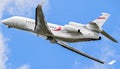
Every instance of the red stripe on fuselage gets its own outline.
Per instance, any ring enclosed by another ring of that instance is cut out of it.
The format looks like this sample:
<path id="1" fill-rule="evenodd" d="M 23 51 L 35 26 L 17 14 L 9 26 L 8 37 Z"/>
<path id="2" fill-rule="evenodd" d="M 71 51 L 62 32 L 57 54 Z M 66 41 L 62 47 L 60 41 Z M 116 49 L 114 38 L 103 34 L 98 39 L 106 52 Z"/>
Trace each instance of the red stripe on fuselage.
<path id="1" fill-rule="evenodd" d="M 56 28 L 57 29 L 53 31 L 60 31 L 62 29 L 61 26 L 59 26 Z"/>

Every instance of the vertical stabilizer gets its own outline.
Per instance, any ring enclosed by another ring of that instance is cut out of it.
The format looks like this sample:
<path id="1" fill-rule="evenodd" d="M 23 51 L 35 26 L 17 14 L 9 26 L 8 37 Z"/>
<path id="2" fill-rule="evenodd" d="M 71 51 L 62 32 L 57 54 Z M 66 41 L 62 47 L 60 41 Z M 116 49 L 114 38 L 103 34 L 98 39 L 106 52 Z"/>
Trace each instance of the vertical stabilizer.
<path id="1" fill-rule="evenodd" d="M 96 23 L 99 27 L 100 28 L 104 25 L 105 21 L 109 18 L 110 14 L 106 13 L 102 13 L 102 15 L 96 19 L 92 21 L 92 22 Z"/>

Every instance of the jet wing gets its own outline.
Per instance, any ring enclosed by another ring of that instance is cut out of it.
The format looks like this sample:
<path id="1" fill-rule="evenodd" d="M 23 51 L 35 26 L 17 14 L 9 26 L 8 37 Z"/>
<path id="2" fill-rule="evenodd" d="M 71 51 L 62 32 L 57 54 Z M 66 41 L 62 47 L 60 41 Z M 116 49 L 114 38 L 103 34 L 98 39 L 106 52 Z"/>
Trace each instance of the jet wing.
<path id="1" fill-rule="evenodd" d="M 47 23 L 44 16 L 42 9 L 42 5 L 39 4 L 36 9 L 35 23 L 35 29 L 34 27 L 35 32 L 39 33 L 37 34 L 42 34 L 47 36 L 51 36 L 52 34 L 49 28 L 48 27 Z"/>
<path id="2" fill-rule="evenodd" d="M 59 41 L 56 43 L 63 47 L 78 54 L 88 58 L 93 60 L 102 64 L 104 64 L 104 62 L 100 60 L 90 56 L 74 48 L 70 46 L 63 42 Z"/>

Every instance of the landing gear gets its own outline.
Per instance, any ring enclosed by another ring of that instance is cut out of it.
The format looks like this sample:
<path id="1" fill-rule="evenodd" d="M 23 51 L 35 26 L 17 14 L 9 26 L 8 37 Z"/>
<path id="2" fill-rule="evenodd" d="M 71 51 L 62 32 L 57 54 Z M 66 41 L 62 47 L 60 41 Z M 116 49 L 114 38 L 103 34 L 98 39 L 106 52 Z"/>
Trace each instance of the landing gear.
<path id="1" fill-rule="evenodd" d="M 53 37 L 49 36 L 48 35 L 47 40 L 51 40 L 49 41 L 54 44 L 57 42 Z"/>
<path id="2" fill-rule="evenodd" d="M 9 28 L 11 28 L 11 26 L 6 26 Z"/>
<path id="3" fill-rule="evenodd" d="M 54 39 L 53 39 L 49 41 L 54 44 L 58 42 Z"/>
<path id="4" fill-rule="evenodd" d="M 53 38 L 54 37 L 48 36 L 47 35 L 47 40 L 52 40 Z"/>
<path id="5" fill-rule="evenodd" d="M 101 40 L 101 38 L 100 36 L 98 40 Z"/>

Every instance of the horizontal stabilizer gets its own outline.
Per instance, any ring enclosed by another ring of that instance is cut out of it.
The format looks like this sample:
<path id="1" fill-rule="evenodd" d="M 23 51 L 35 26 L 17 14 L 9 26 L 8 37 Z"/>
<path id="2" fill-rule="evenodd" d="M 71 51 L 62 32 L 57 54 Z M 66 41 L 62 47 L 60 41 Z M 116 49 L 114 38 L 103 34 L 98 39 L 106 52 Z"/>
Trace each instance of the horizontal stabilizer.
<path id="1" fill-rule="evenodd" d="M 102 29 L 101 34 L 102 34 L 109 39 L 114 42 L 118 43 L 118 41 L 116 40 L 103 30 Z"/>

